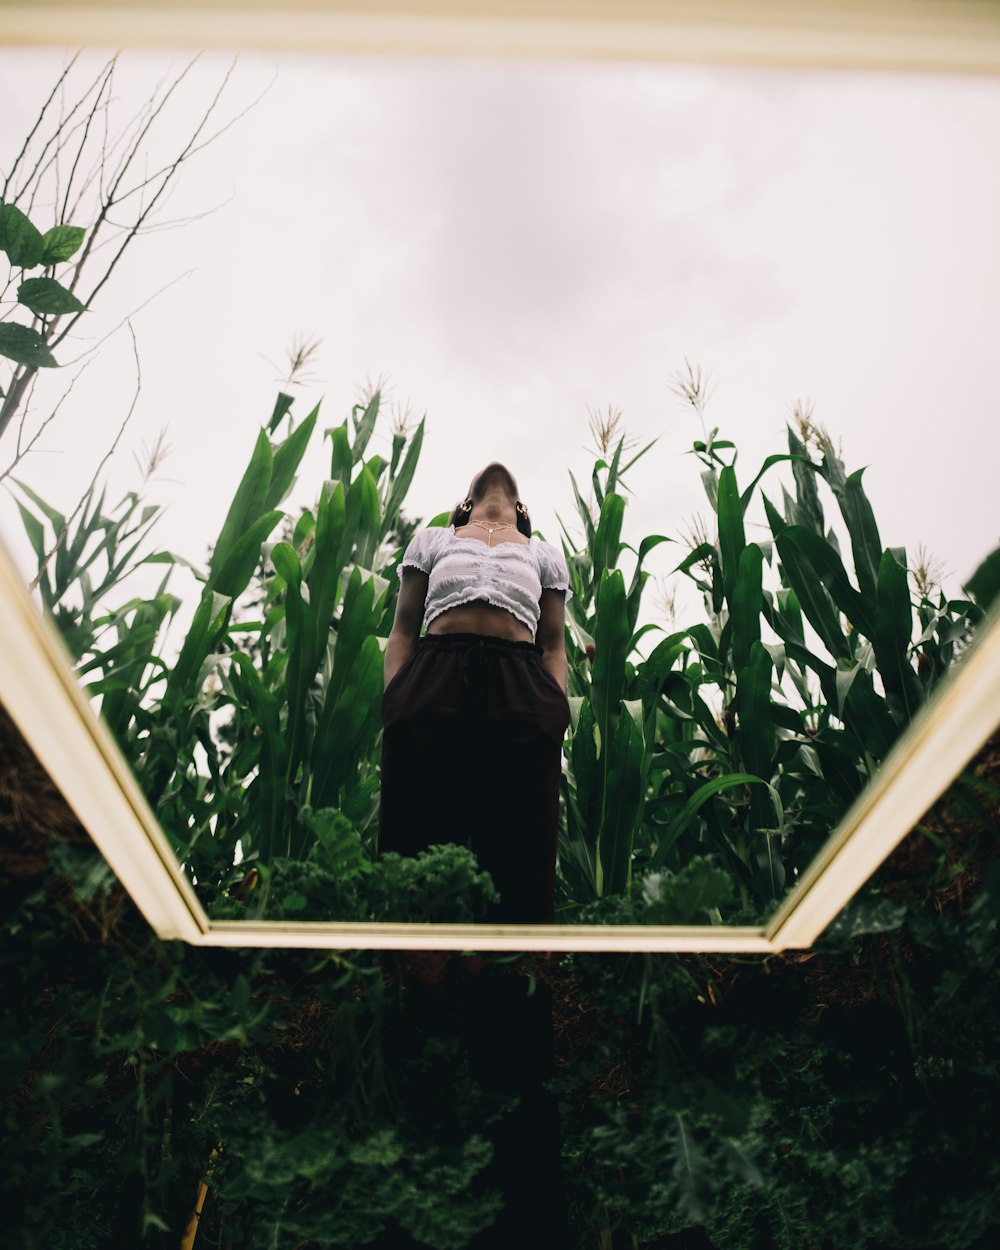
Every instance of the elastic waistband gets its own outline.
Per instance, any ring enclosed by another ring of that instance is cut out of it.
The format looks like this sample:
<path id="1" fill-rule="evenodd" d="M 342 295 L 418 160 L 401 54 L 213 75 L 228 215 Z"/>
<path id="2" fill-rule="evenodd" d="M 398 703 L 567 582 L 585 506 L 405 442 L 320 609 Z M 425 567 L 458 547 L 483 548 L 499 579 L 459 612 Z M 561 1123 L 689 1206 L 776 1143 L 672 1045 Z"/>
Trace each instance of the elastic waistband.
<path id="1" fill-rule="evenodd" d="M 423 634 L 416 639 L 414 646 L 418 649 L 464 650 L 473 647 L 511 654 L 540 657 L 544 654 L 544 649 L 535 642 L 508 639 L 498 636 L 484 634 L 460 632 L 438 634 Z"/>

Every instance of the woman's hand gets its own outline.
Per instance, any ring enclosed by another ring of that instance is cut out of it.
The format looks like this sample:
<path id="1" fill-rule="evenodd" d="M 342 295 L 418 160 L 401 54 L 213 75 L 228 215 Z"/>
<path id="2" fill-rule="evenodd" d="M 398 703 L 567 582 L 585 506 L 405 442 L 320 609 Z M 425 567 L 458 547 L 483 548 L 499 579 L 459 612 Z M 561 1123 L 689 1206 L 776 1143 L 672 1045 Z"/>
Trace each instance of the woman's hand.
<path id="1" fill-rule="evenodd" d="M 396 674 L 411 657 L 421 629 L 424 613 L 429 578 L 427 573 L 407 566 L 401 573 L 401 585 L 397 600 L 393 625 L 387 639 L 384 663 L 384 690 Z"/>
<path id="2" fill-rule="evenodd" d="M 568 681 L 565 648 L 565 592 L 551 588 L 544 588 L 541 595 L 539 620 L 535 641 L 542 649 L 542 663 L 566 695 Z"/>

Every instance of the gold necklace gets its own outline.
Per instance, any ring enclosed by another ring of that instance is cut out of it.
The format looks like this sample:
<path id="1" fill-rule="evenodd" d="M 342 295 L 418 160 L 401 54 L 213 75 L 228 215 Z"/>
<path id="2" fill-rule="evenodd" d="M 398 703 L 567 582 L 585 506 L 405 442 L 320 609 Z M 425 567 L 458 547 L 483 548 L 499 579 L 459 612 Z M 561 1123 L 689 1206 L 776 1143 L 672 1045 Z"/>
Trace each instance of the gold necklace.
<path id="1" fill-rule="evenodd" d="M 490 536 L 487 544 L 491 547 L 492 543 L 492 537 L 493 533 L 506 528 L 516 528 L 516 525 L 508 523 L 491 527 L 489 524 L 476 520 L 470 520 L 468 523 L 477 525 L 488 530 Z"/>

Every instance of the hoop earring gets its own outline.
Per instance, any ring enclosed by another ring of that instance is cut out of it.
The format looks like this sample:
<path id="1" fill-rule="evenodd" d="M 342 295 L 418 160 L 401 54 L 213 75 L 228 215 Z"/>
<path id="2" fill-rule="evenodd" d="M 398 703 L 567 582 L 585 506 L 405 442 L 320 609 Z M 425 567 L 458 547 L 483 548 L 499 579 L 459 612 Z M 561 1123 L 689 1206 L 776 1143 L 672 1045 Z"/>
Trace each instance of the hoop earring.
<path id="1" fill-rule="evenodd" d="M 472 508 L 472 499 L 468 498 L 457 506 L 454 513 L 452 522 L 453 526 L 457 528 L 468 524 L 469 518 Z"/>

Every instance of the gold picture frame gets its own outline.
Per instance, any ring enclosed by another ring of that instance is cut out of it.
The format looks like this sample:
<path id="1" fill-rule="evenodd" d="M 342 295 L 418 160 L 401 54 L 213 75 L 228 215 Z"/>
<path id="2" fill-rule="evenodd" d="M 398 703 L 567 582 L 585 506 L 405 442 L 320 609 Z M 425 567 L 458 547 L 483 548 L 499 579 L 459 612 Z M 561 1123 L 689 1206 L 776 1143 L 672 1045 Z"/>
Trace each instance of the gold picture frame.
<path id="1" fill-rule="evenodd" d="M 157 935 L 204 946 L 464 950 L 602 950 L 767 952 L 809 947 L 1000 724 L 1000 611 L 996 606 L 981 624 L 973 643 L 889 754 L 878 772 L 766 926 L 548 926 L 210 921 L 111 735 L 92 709 L 72 672 L 72 659 L 56 628 L 33 600 L 4 546 L 0 545 L 0 701 Z M 987 0 L 865 0 L 754 4 L 743 0 L 529 0 L 430 5 L 422 0 L 383 0 L 378 6 L 333 0 L 299 0 L 279 6 L 267 0 L 183 0 L 175 4 L 34 0 L 31 4 L 0 2 L 3 42 L 16 45 L 234 47 L 408 55 L 623 58 L 918 72 L 1000 74 L 1000 6 Z"/>

